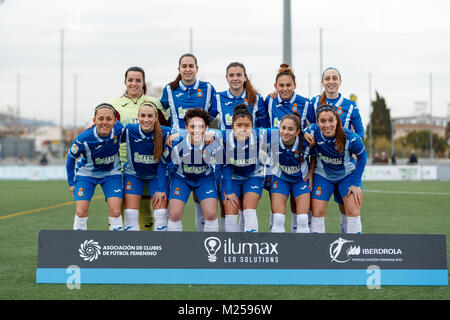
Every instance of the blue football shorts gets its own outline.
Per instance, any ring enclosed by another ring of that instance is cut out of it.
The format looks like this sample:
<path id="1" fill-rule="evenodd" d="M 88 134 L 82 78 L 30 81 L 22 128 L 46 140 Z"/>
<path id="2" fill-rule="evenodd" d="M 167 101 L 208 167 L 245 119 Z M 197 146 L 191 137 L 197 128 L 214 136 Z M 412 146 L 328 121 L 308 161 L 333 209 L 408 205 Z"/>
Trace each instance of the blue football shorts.
<path id="1" fill-rule="evenodd" d="M 103 191 L 106 199 L 113 197 L 123 198 L 123 193 L 122 174 L 118 175 L 113 175 L 102 178 L 96 178 L 85 176 L 76 176 L 75 182 L 74 195 L 74 201 L 80 201 L 84 200 L 87 201 L 91 201 L 97 185 L 101 185 Z"/>

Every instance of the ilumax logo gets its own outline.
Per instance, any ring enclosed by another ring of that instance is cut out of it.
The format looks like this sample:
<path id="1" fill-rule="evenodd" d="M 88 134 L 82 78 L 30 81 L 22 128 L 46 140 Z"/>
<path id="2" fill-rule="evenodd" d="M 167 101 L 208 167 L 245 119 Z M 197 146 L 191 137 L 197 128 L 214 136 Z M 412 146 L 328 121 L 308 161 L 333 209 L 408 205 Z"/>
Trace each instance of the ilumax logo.
<path id="1" fill-rule="evenodd" d="M 204 240 L 204 245 L 208 255 L 208 262 L 216 262 L 218 257 L 217 256 L 219 251 L 224 254 L 219 256 L 223 263 L 279 263 L 278 253 L 278 247 L 279 243 L 261 242 L 246 242 L 234 241 L 230 238 L 221 241 L 218 237 L 210 237 Z"/>
<path id="2" fill-rule="evenodd" d="M 234 243 L 232 242 L 231 238 L 224 241 L 224 254 L 242 255 L 251 254 L 262 255 L 266 255 L 279 254 L 277 249 L 278 243 L 265 243 L 267 242 L 259 243 L 245 243 L 247 242 L 241 243 L 242 242 Z"/>

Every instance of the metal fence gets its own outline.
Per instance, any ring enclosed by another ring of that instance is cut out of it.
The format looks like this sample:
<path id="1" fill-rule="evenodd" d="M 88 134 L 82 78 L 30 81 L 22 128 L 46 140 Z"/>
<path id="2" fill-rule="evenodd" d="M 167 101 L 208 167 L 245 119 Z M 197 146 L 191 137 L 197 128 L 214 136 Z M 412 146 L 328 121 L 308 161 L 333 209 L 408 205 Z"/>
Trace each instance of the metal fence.
<path id="1" fill-rule="evenodd" d="M 12 158 L 31 159 L 35 157 L 35 143 L 34 139 L 5 138 L 0 138 L 0 160 L 3 158 Z"/>

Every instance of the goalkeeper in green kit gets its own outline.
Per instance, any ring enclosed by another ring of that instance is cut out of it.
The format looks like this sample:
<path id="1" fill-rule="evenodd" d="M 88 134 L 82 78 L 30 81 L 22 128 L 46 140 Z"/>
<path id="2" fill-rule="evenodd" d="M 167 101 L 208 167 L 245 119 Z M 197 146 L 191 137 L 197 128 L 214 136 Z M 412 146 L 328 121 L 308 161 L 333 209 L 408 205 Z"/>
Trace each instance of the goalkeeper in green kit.
<path id="1" fill-rule="evenodd" d="M 120 114 L 120 121 L 125 125 L 131 123 L 138 123 L 138 112 L 140 105 L 146 101 L 151 101 L 158 107 L 158 116 L 159 122 L 163 125 L 168 125 L 168 118 L 159 100 L 155 98 L 146 95 L 147 88 L 145 80 L 145 73 L 143 69 L 139 67 L 130 67 L 125 74 L 125 81 L 126 91 L 124 95 L 119 98 L 115 99 L 110 102 Z M 153 229 L 154 220 L 151 209 L 150 202 L 151 201 L 147 187 L 145 187 L 141 201 L 138 216 L 139 230 L 146 231 L 154 230 Z M 127 151 L 126 144 L 122 143 L 120 147 L 120 155 L 121 165 L 123 166 L 126 160 Z M 123 219 L 134 219 L 137 217 L 125 217 L 124 211 L 122 213 Z"/>

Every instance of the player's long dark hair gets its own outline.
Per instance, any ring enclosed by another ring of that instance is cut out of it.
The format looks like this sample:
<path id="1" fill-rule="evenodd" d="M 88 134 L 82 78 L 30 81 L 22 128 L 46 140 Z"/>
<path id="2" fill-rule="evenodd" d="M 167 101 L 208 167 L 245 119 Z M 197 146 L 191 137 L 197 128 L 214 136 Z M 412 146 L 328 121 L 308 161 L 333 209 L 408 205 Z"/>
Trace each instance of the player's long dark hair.
<path id="1" fill-rule="evenodd" d="M 346 135 L 343 128 L 340 117 L 338 116 L 336 112 L 335 107 L 329 104 L 321 104 L 317 109 L 316 113 L 317 123 L 319 122 L 319 117 L 320 113 L 327 111 L 332 111 L 337 121 L 335 136 L 336 138 L 336 149 L 339 153 L 343 153 L 345 144 L 346 142 Z"/>
<path id="2" fill-rule="evenodd" d="M 249 105 L 252 106 L 256 103 L 257 93 L 253 86 L 248 78 L 245 67 L 242 63 L 238 62 L 232 62 L 227 66 L 226 71 L 226 75 L 228 75 L 228 72 L 229 68 L 234 67 L 238 67 L 242 68 L 245 76 L 246 81 L 245 82 L 243 86 L 246 93 L 247 100 Z"/>
<path id="3" fill-rule="evenodd" d="M 179 72 L 175 80 L 169 83 L 171 90 L 173 90 L 177 89 L 179 85 L 179 81 L 181 80 L 181 75 Z M 181 64 L 181 60 L 185 57 L 191 57 L 194 59 L 196 68 L 198 66 L 197 59 L 194 55 L 190 53 L 185 53 L 187 54 L 183 54 L 179 59 L 179 67 Z"/>
<path id="4" fill-rule="evenodd" d="M 293 121 L 296 126 L 296 129 L 300 131 L 298 135 L 299 141 L 299 147 L 300 153 L 302 150 L 303 140 L 302 123 L 300 115 L 299 116 L 298 112 L 292 112 L 294 113 L 287 114 L 281 119 L 280 126 L 282 122 L 283 123 L 284 120 L 289 119 Z M 303 161 L 303 157 L 301 157 L 301 161 Z"/>
<path id="5" fill-rule="evenodd" d="M 145 73 L 143 69 L 139 67 L 135 66 L 128 68 L 126 72 L 125 73 L 125 84 L 127 80 L 127 76 L 130 71 L 139 72 L 142 74 L 143 80 L 143 95 L 145 95 L 147 91 L 147 87 L 145 79 Z M 126 93 L 127 95 L 127 92 Z"/>
<path id="6" fill-rule="evenodd" d="M 138 114 L 139 114 L 142 107 L 146 105 L 152 107 L 155 113 L 155 121 L 153 133 L 154 155 L 154 159 L 158 161 L 160 161 L 162 157 L 163 141 L 163 135 L 160 123 L 158 117 L 158 111 L 156 106 L 153 102 L 149 101 L 144 101 L 139 108 Z"/>

